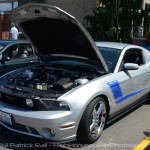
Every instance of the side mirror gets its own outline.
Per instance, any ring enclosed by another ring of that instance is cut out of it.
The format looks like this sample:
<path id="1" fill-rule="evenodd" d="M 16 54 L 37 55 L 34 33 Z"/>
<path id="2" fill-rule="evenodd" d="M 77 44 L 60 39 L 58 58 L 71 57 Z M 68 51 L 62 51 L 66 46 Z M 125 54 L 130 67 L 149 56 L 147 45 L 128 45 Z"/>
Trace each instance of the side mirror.
<path id="1" fill-rule="evenodd" d="M 124 66 L 124 70 L 138 70 L 139 68 L 138 64 L 132 63 L 125 63 Z"/>
<path id="2" fill-rule="evenodd" d="M 1 64 L 5 64 L 5 61 L 10 61 L 10 57 L 4 56 L 2 57 L 0 54 L 0 62 Z"/>

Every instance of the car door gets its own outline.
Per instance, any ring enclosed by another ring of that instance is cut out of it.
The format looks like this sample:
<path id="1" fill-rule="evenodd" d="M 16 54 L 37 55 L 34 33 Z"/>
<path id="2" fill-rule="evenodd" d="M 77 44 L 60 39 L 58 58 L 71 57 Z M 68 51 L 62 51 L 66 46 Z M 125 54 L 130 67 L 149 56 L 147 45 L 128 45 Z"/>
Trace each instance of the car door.
<path id="1" fill-rule="evenodd" d="M 0 75 L 1 75 L 10 71 L 20 68 L 32 65 L 35 63 L 39 62 L 38 58 L 35 53 L 34 50 L 30 44 L 26 43 L 16 43 L 18 44 L 14 44 L 9 47 L 2 52 L 2 59 L 5 60 L 1 62 L 0 67 Z"/>
<path id="2" fill-rule="evenodd" d="M 116 103 L 120 105 L 120 108 L 124 108 L 124 107 L 129 105 L 143 97 L 148 91 L 148 78 L 147 74 L 148 74 L 147 66 L 145 60 L 143 56 L 143 50 L 139 48 L 131 48 L 133 49 L 128 49 L 124 55 L 120 68 L 118 75 L 120 76 L 120 84 L 121 88 L 123 95 L 122 93 L 122 98 Z M 139 68 L 136 70 L 124 70 L 123 66 L 127 63 L 133 63 L 138 64 Z"/>

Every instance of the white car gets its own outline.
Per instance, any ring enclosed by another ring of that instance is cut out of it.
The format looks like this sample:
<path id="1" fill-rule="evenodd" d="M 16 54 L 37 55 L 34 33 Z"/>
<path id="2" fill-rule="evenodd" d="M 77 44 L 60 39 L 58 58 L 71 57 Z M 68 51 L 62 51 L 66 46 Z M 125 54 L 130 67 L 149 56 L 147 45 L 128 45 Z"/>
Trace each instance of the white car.
<path id="1" fill-rule="evenodd" d="M 62 142 L 71 141 L 77 139 L 87 143 L 93 143 L 99 138 L 106 124 L 128 111 L 148 98 L 150 90 L 150 52 L 143 48 L 138 46 L 120 43 L 99 42 L 95 43 L 91 37 L 81 24 L 71 15 L 56 7 L 40 4 L 28 4 L 14 10 L 11 16 L 12 21 L 24 31 L 39 52 L 40 61 L 38 65 L 28 67 L 13 71 L 4 75 L 0 78 L 0 124 L 6 128 L 12 131 L 57 142 Z"/>

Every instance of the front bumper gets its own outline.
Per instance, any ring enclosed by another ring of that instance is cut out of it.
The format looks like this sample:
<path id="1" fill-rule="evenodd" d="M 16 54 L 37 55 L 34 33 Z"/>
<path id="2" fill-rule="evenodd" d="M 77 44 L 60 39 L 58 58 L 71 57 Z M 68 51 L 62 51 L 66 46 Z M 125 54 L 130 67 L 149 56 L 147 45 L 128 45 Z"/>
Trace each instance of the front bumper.
<path id="1" fill-rule="evenodd" d="M 0 103 L 0 111 L 10 114 L 11 114 L 12 124 L 11 126 L 10 124 L 0 121 L 0 123 L 1 125 L 10 130 L 16 132 L 40 138 L 43 138 L 52 141 L 56 142 L 71 141 L 76 139 L 77 126 L 78 126 L 76 122 L 73 119 L 73 113 L 70 111 L 33 111 L 19 110 L 9 106 L 1 102 Z"/>

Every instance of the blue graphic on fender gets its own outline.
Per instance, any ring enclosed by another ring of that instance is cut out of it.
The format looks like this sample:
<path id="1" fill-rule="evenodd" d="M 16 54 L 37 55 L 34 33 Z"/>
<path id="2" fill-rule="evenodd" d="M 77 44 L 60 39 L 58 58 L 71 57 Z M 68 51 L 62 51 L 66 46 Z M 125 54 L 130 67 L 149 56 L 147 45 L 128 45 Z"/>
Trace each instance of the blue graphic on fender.
<path id="1" fill-rule="evenodd" d="M 107 83 L 111 90 L 113 94 L 115 100 L 122 98 L 123 94 L 122 96 L 122 91 L 118 81 L 116 80 L 112 82 L 109 82 Z"/>
<path id="2" fill-rule="evenodd" d="M 116 102 L 116 104 L 119 104 L 131 98 L 144 91 L 146 89 L 142 89 L 138 91 L 136 91 L 127 95 L 123 96 L 121 88 L 119 82 L 116 80 L 112 82 L 109 82 L 107 83 L 111 90 L 113 94 L 114 98 Z"/>

